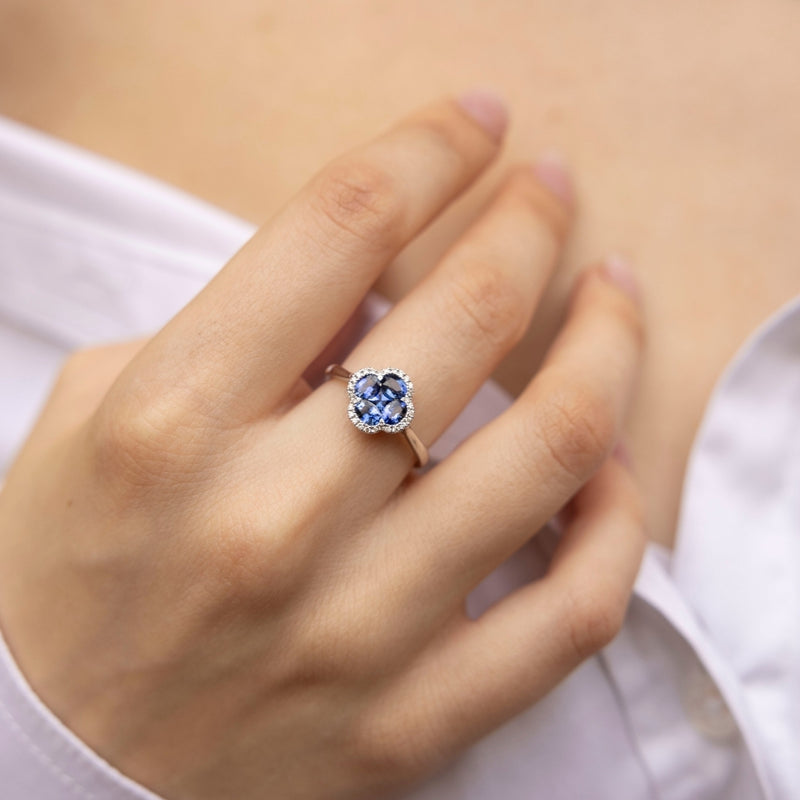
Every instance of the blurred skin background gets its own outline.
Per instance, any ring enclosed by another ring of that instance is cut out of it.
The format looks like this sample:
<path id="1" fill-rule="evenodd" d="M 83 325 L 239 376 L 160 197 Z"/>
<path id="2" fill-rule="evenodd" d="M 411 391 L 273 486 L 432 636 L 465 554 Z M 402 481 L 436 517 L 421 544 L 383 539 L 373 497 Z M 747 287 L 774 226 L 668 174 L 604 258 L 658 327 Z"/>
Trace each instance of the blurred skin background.
<path id="1" fill-rule="evenodd" d="M 642 283 L 649 335 L 644 370 L 626 435 L 645 495 L 650 536 L 669 546 L 674 535 L 686 458 L 711 390 L 725 365 L 753 328 L 800 289 L 800 0 L 603 0 L 459 0 L 347 1 L 163 0 L 0 0 L 0 113 L 141 170 L 258 224 L 266 219 L 325 162 L 428 99 L 479 84 L 495 88 L 511 103 L 511 128 L 502 157 L 472 190 L 405 251 L 376 287 L 393 300 L 405 294 L 485 202 L 508 164 L 556 148 L 576 173 L 578 215 L 567 257 L 529 334 L 494 375 L 513 394 L 527 382 L 561 317 L 566 290 L 576 271 L 606 252 L 618 250 L 632 259 Z"/>

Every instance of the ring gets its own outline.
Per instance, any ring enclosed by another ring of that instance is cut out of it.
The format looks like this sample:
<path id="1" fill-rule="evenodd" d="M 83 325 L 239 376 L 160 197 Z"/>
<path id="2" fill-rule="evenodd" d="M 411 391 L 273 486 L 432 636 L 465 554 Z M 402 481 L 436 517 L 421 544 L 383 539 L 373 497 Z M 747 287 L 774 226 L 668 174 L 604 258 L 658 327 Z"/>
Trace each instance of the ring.
<path id="1" fill-rule="evenodd" d="M 403 433 L 416 459 L 415 467 L 424 467 L 429 459 L 428 449 L 409 427 L 414 415 L 413 383 L 406 373 L 396 367 L 379 370 L 364 368 L 352 373 L 339 364 L 330 364 L 325 371 L 326 379 L 334 377 L 347 381 L 347 390 L 349 398 L 348 415 L 353 425 L 361 431 L 370 434 L 382 431 L 388 433 Z"/>

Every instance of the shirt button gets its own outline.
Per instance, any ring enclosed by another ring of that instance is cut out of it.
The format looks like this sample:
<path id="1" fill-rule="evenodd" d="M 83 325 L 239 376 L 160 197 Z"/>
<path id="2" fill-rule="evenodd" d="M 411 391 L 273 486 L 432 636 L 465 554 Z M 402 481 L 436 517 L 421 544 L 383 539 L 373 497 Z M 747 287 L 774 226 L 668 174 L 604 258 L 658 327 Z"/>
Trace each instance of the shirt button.
<path id="1" fill-rule="evenodd" d="M 738 725 L 715 682 L 708 672 L 697 663 L 686 676 L 683 692 L 683 703 L 685 712 L 693 728 L 706 738 L 717 741 L 729 741 L 738 735 Z"/>

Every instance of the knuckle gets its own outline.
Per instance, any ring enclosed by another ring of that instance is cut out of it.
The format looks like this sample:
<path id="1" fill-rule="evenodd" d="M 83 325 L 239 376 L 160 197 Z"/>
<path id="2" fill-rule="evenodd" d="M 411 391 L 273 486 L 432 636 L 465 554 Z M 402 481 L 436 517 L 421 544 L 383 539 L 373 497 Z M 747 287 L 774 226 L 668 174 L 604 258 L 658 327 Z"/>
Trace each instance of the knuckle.
<path id="1" fill-rule="evenodd" d="M 597 469 L 607 455 L 614 442 L 617 424 L 615 412 L 609 401 L 588 384 L 582 384 L 574 380 L 548 392 L 537 411 L 539 437 L 544 443 L 553 458 L 569 476 L 582 482 Z"/>
<path id="2" fill-rule="evenodd" d="M 500 261 L 492 257 L 491 252 L 471 253 L 451 277 L 449 295 L 455 306 L 455 316 L 461 323 L 456 330 L 463 331 L 467 327 L 467 344 L 486 338 L 493 347 L 503 350 L 510 348 L 522 338 L 528 323 L 528 305 L 524 292 L 514 284 L 507 272 L 499 265 Z"/>
<path id="3" fill-rule="evenodd" d="M 180 409 L 167 394 L 144 400 L 129 392 L 124 399 L 104 402 L 92 420 L 90 440 L 91 451 L 99 473 L 107 478 L 139 487 L 151 486 L 192 471 L 192 466 L 184 445 L 184 419 Z"/>
<path id="4" fill-rule="evenodd" d="M 575 657 L 581 661 L 589 657 L 610 643 L 620 631 L 624 621 L 628 599 L 618 588 L 603 581 L 594 580 L 586 582 L 567 593 L 568 611 L 566 616 L 569 643 Z"/>
<path id="5" fill-rule="evenodd" d="M 317 177 L 312 193 L 312 205 L 327 221 L 332 223 L 335 230 L 380 250 L 392 247 L 402 234 L 405 209 L 395 177 L 381 167 L 362 157 L 351 156 L 334 161 Z"/>

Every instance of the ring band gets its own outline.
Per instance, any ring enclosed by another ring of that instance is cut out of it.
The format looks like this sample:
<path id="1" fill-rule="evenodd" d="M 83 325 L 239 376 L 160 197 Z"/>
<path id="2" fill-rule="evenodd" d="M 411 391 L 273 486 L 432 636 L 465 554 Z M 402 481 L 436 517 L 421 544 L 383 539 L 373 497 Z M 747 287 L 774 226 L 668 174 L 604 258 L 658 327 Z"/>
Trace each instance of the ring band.
<path id="1" fill-rule="evenodd" d="M 349 400 L 348 415 L 354 426 L 363 432 L 372 434 L 381 431 L 389 433 L 402 433 L 415 456 L 415 467 L 424 467 L 429 459 L 427 447 L 409 427 L 414 415 L 413 384 L 410 378 L 401 370 L 394 368 L 379 370 L 364 368 L 352 373 L 339 364 L 331 364 L 325 370 L 325 379 L 335 377 L 346 381 Z"/>

